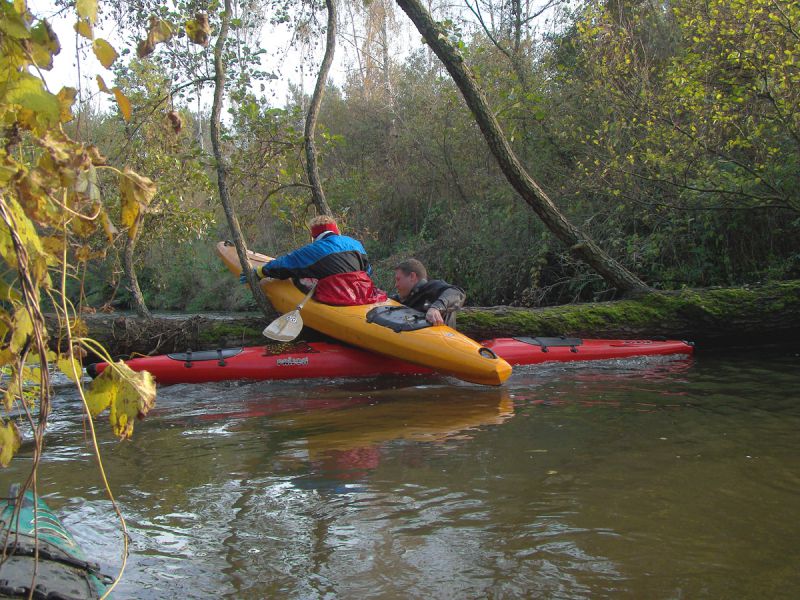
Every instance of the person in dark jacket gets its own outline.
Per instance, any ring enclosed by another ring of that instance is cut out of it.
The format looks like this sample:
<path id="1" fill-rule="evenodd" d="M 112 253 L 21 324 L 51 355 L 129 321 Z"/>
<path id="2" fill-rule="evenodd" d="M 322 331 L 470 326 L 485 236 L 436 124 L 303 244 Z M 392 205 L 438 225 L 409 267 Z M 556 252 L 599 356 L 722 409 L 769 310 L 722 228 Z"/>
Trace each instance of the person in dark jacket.
<path id="1" fill-rule="evenodd" d="M 287 254 L 272 260 L 253 270 L 258 279 L 266 277 L 281 279 L 309 279 L 318 280 L 313 298 L 324 303 L 338 305 L 357 305 L 385 301 L 387 297 L 383 291 L 375 287 L 370 276 L 372 271 L 366 251 L 360 242 L 350 237 L 341 235 L 336 221 L 331 217 L 323 215 L 311 220 L 309 224 L 312 242 Z M 239 279 L 246 282 L 246 277 L 243 273 Z"/>
<path id="2" fill-rule="evenodd" d="M 456 322 L 456 311 L 462 307 L 466 298 L 465 290 L 441 280 L 428 280 L 426 267 L 417 259 L 408 259 L 398 264 L 395 268 L 395 286 L 398 292 L 392 298 L 411 308 L 425 313 L 427 321 L 434 325 L 446 325 L 455 328 Z"/>

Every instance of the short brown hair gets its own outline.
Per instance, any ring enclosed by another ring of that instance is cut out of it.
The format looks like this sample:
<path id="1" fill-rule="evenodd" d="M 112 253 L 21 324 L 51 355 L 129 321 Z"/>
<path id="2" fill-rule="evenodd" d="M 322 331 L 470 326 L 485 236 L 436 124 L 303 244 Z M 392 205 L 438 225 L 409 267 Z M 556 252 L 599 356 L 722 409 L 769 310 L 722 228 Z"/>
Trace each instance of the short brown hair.
<path id="1" fill-rule="evenodd" d="M 308 223 L 308 228 L 310 229 L 318 225 L 323 225 L 331 223 L 335 225 L 337 221 L 332 217 L 328 215 L 319 215 L 312 218 Z"/>
<path id="2" fill-rule="evenodd" d="M 420 280 L 427 280 L 427 271 L 424 265 L 419 260 L 411 258 L 401 262 L 395 266 L 395 270 L 401 270 L 405 275 L 409 275 L 414 272 Z"/>

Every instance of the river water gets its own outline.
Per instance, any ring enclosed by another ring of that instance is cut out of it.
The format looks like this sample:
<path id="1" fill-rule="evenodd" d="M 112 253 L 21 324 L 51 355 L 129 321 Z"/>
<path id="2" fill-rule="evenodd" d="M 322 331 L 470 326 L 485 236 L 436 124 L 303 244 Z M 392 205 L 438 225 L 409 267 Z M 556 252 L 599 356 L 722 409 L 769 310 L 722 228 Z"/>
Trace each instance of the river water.
<path id="1" fill-rule="evenodd" d="M 132 442 L 116 442 L 106 422 L 98 423 L 105 467 L 130 531 L 131 551 L 116 598 L 665 598 L 796 598 L 800 592 L 800 356 L 795 348 L 753 353 L 703 354 L 688 360 L 653 358 L 578 365 L 540 366 L 520 368 L 503 388 L 490 389 L 441 378 L 421 378 L 182 385 L 160 388 L 156 410 L 137 425 Z M 115 574 L 121 563 L 121 535 L 86 440 L 86 430 L 74 392 L 64 388 L 56 400 L 38 483 L 47 501 L 105 573 Z M 31 466 L 29 442 L 2 476 L 3 484 L 22 479 Z"/>

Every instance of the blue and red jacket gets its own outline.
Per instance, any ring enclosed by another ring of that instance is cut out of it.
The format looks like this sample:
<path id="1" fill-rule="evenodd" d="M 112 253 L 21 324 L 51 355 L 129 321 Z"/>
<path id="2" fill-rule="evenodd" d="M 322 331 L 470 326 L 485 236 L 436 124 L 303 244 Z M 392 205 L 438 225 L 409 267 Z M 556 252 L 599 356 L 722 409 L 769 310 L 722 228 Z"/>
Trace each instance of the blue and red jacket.
<path id="1" fill-rule="evenodd" d="M 374 287 L 370 277 L 372 269 L 363 245 L 355 239 L 326 231 L 311 243 L 265 264 L 261 267 L 261 274 L 266 277 L 281 279 L 290 279 L 311 278 L 319 280 L 314 296 L 318 301 L 330 304 L 343 305 L 367 304 L 386 300 L 386 293 Z"/>

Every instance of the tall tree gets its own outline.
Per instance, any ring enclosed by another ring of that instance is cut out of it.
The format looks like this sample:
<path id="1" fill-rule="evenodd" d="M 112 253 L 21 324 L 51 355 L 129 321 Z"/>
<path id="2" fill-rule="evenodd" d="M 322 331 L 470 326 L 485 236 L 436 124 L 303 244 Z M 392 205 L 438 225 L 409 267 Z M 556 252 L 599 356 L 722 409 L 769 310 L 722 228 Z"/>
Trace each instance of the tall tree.
<path id="1" fill-rule="evenodd" d="M 227 219 L 242 267 L 243 272 L 247 275 L 256 302 L 262 312 L 267 316 L 275 313 L 266 297 L 261 291 L 257 277 L 252 273 L 247 256 L 247 250 L 238 219 L 229 193 L 227 177 L 227 160 L 222 151 L 220 130 L 221 126 L 220 115 L 224 98 L 226 75 L 226 70 L 222 55 L 228 33 L 231 16 L 231 0 L 225 0 L 220 29 L 214 50 L 214 94 L 211 117 L 210 130 L 214 157 L 216 162 L 217 182 L 220 199 Z"/>
<path id="2" fill-rule="evenodd" d="M 611 285 L 624 295 L 649 292 L 649 287 L 605 252 L 566 218 L 542 189 L 525 170 L 512 149 L 491 110 L 485 97 L 459 51 L 449 40 L 445 29 L 433 20 L 430 14 L 418 0 L 397 0 L 398 4 L 409 17 L 428 44 L 442 62 L 459 88 L 501 169 L 510 183 L 535 212 L 553 234 L 579 258 L 589 264 Z"/>
<path id="3" fill-rule="evenodd" d="M 326 0 L 327 14 L 326 48 L 320 68 L 305 123 L 305 147 L 308 177 L 312 190 L 312 200 L 319 214 L 333 215 L 326 200 L 320 179 L 319 174 L 315 141 L 315 131 L 320 108 L 328 76 L 335 52 L 337 15 L 334 0 Z"/>

